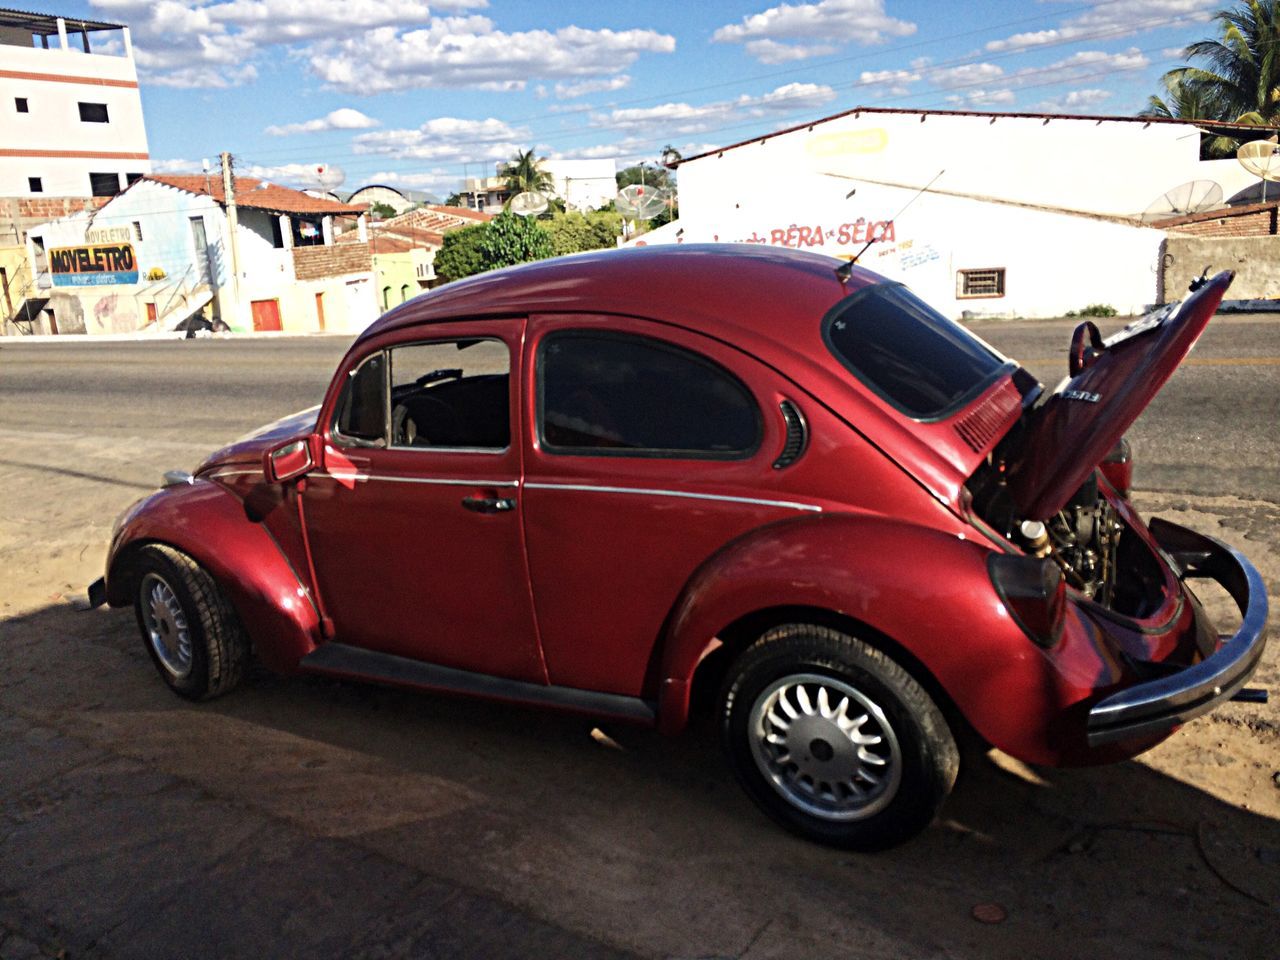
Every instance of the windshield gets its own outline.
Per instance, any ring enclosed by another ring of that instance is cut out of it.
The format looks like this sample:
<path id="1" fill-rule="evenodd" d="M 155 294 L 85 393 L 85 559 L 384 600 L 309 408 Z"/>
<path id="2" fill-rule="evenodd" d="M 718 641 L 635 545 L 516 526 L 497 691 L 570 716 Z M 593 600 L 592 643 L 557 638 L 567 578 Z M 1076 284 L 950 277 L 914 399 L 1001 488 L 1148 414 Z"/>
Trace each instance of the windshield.
<path id="1" fill-rule="evenodd" d="M 837 304 L 823 319 L 823 340 L 841 362 L 881 397 L 914 419 L 935 419 L 950 413 L 992 381 L 1006 367 L 1006 361 L 974 335 L 928 306 L 900 284 L 879 284 L 854 293 Z"/>

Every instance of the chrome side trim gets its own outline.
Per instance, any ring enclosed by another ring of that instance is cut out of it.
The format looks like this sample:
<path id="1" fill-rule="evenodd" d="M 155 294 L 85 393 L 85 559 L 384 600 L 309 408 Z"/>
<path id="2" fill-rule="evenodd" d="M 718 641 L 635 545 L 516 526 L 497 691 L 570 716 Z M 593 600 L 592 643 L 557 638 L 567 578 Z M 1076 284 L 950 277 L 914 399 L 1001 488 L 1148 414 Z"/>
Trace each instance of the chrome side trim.
<path id="1" fill-rule="evenodd" d="M 820 505 L 797 502 L 690 492 L 666 489 L 618 487 L 594 485 L 526 482 L 525 489 L 564 490 L 586 492 L 613 493 L 682 498 L 775 507 L 821 513 L 823 509 Z"/>
<path id="2" fill-rule="evenodd" d="M 516 481 L 484 479 L 472 479 L 405 477 L 365 473 L 337 474 L 325 471 L 319 471 L 310 475 L 316 478 L 324 478 L 337 480 L 376 481 L 399 483 L 492 488 L 517 488 L 520 484 Z"/>
<path id="3" fill-rule="evenodd" d="M 262 469 L 248 469 L 246 470 L 219 470 L 205 475 L 205 479 L 217 479 L 225 477 L 246 476 L 253 476 L 264 477 Z"/>

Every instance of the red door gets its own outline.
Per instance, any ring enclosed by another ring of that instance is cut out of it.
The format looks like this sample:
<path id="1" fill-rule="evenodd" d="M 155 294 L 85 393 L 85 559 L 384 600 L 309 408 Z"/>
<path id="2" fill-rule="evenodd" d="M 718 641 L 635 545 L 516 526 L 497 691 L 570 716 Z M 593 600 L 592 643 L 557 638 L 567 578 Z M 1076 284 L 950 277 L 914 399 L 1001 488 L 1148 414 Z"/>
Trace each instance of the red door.
<path id="1" fill-rule="evenodd" d="M 813 514 L 819 507 L 785 488 L 792 475 L 771 468 L 786 440 L 777 404 L 789 393 L 784 380 L 733 348 L 660 323 L 612 318 L 607 327 L 590 317 L 531 317 L 525 356 L 528 421 L 523 504 L 531 581 L 550 684 L 634 696 L 653 696 L 645 687 L 664 622 L 696 569 L 731 540 L 764 524 Z"/>
<path id="2" fill-rule="evenodd" d="M 254 331 L 282 331 L 282 326 L 278 299 L 251 301 L 253 327 Z"/>
<path id="3" fill-rule="evenodd" d="M 540 684 L 547 682 L 537 642 L 524 553 L 517 391 L 510 387 L 510 370 L 518 365 L 523 319 L 450 324 L 425 331 L 396 332 L 397 342 L 367 355 L 348 379 L 351 406 L 340 405 L 327 429 L 324 469 L 308 475 L 303 501 L 320 592 L 340 642 L 442 666 Z"/>

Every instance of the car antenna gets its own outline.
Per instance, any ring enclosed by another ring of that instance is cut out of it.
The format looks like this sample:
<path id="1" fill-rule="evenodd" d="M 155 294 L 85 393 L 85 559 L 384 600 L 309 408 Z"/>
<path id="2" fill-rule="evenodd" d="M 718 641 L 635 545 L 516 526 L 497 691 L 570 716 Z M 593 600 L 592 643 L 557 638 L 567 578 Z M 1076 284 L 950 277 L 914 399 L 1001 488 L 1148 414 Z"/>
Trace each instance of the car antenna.
<path id="1" fill-rule="evenodd" d="M 842 284 L 847 283 L 851 276 L 853 268 L 864 253 L 879 238 L 871 237 L 852 259 L 836 268 L 836 276 Z M 890 223 L 895 222 L 915 201 L 921 195 L 929 189 L 945 172 L 945 168 L 938 172 L 930 181 L 917 191 L 899 211 L 890 219 Z M 846 195 L 846 199 L 850 198 L 856 192 L 856 188 Z"/>

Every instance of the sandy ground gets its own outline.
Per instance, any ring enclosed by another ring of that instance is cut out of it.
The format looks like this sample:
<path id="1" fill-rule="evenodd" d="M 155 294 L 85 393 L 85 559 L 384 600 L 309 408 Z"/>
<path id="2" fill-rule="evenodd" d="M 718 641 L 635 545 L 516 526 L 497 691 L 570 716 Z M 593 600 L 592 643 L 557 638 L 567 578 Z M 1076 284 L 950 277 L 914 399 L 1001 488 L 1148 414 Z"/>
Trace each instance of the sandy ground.
<path id="1" fill-rule="evenodd" d="M 624 726 L 593 736 L 589 720 L 312 679 L 281 680 L 259 672 L 234 695 L 198 707 L 172 698 L 153 674 L 129 611 L 85 611 L 82 588 L 99 573 L 113 515 L 151 487 L 161 468 L 193 463 L 208 445 L 126 439 L 105 445 L 86 435 L 50 429 L 37 438 L 1 431 L 0 478 L 7 491 L 0 521 L 0 938 L 0 956 L 339 956 L 954 957 L 1275 957 L 1280 945 L 1280 706 L 1227 705 L 1135 762 L 1091 770 L 1032 770 L 1000 756 L 972 755 L 941 821 L 906 847 L 873 857 L 840 853 L 795 840 L 761 817 L 733 783 L 709 728 L 673 740 Z M 1137 497 L 1142 510 L 1217 535 L 1245 551 L 1260 568 L 1274 597 L 1280 588 L 1280 505 L 1146 492 Z M 1280 643 L 1274 641 L 1253 684 L 1280 693 Z M 975 920 L 974 907 L 992 904 L 996 924 Z"/>

